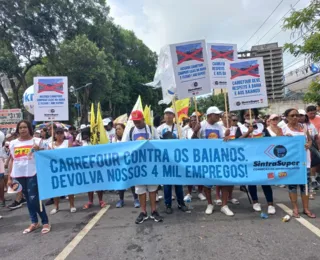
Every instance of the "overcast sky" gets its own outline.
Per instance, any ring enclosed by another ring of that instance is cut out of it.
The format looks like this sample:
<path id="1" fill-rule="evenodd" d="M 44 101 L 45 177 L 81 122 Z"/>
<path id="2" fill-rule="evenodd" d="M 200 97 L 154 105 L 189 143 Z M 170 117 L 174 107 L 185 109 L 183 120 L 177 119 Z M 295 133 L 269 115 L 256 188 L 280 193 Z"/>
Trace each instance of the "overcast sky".
<path id="1" fill-rule="evenodd" d="M 219 0 L 109 0 L 108 3 L 111 8 L 111 15 L 116 23 L 127 29 L 132 30 L 149 48 L 158 53 L 163 45 L 201 39 L 205 39 L 209 42 L 230 43 L 237 43 L 239 50 L 277 6 L 282 0 L 270 0 L 266 1 L 258 0 L 231 0 L 225 1 Z M 263 36 L 289 11 L 292 6 L 298 2 L 294 9 L 300 9 L 307 6 L 311 0 L 283 0 L 281 4 L 263 27 L 259 31 L 242 49 L 251 49 L 251 46 L 257 44 L 264 44 L 270 42 L 278 42 L 281 47 L 286 42 L 292 42 L 299 36 L 293 36 L 291 32 L 281 32 L 282 22 L 279 22 L 264 38 Z M 285 68 L 302 58 L 295 58 L 286 52 L 284 55 L 284 67 L 287 71 L 302 65 L 303 61 L 289 68 Z M 277 35 L 273 40 L 270 39 Z"/>

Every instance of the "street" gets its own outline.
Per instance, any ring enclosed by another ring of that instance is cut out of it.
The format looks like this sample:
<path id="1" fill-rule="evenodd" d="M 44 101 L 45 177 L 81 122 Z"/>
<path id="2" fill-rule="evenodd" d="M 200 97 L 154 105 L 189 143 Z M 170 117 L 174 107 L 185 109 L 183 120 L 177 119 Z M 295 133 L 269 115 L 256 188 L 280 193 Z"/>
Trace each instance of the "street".
<path id="1" fill-rule="evenodd" d="M 173 215 L 165 215 L 163 201 L 159 202 L 160 207 L 159 211 L 165 218 L 164 223 L 156 223 L 149 220 L 137 226 L 134 221 L 140 211 L 132 207 L 132 200 L 130 192 L 126 192 L 125 199 L 126 204 L 124 208 L 116 209 L 115 204 L 119 197 L 114 193 L 106 192 L 105 196 L 111 206 L 105 212 L 97 221 L 89 232 L 83 236 L 82 230 L 100 210 L 97 206 L 86 211 L 81 209 L 86 200 L 86 194 L 76 196 L 77 213 L 73 214 L 68 211 L 68 200 L 63 200 L 60 206 L 61 211 L 53 216 L 49 216 L 53 231 L 46 235 L 41 235 L 40 229 L 30 234 L 23 235 L 21 231 L 29 225 L 29 219 L 26 205 L 14 211 L 4 208 L 0 210 L 3 217 L 0 223 L 1 240 L 0 251 L 1 259 L 66 259 L 99 259 L 224 259 L 229 260 L 236 259 L 298 259 L 313 260 L 320 259 L 318 247 L 319 247 L 320 224 L 318 219 L 310 220 L 302 216 L 304 225 L 293 219 L 288 223 L 282 223 L 281 218 L 287 214 L 277 205 L 277 214 L 266 219 L 260 218 L 260 214 L 253 212 L 246 195 L 236 187 L 234 194 L 240 201 L 240 205 L 231 205 L 230 208 L 236 213 L 234 217 L 227 217 L 218 211 L 220 207 L 216 206 L 214 214 L 207 216 L 204 212 L 206 203 L 197 199 L 194 192 L 192 204 L 194 208 L 191 214 L 180 212 L 176 207 L 176 202 L 173 202 L 174 211 Z M 274 187 L 274 193 L 275 203 L 290 207 L 287 189 Z M 316 200 L 311 202 L 311 209 L 320 217 L 320 200 L 316 198 Z M 263 194 L 260 189 L 259 196 L 262 207 L 266 212 L 266 206 Z M 79 244 L 75 245 L 69 244 L 76 236 Z M 309 230 L 305 225 L 313 224 Z M 49 205 L 47 212 L 53 207 Z M 71 252 L 68 256 L 65 252 Z"/>

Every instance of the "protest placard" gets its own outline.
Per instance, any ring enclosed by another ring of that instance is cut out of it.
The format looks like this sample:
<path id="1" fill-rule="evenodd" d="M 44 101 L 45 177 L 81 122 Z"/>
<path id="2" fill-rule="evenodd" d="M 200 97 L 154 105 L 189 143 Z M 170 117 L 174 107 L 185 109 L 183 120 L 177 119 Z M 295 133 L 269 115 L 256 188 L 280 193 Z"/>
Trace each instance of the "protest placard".
<path id="1" fill-rule="evenodd" d="M 231 62 L 237 60 L 237 44 L 212 43 L 208 43 L 207 46 L 208 56 L 210 67 L 210 74 L 211 86 L 213 89 L 220 88 L 227 88 L 227 78 L 226 71 L 230 61 Z"/>
<path id="2" fill-rule="evenodd" d="M 36 165 L 40 199 L 57 197 L 67 194 L 74 194 L 98 190 L 120 190 L 137 185 L 243 185 L 247 184 L 256 185 L 306 184 L 306 164 L 305 136 L 291 137 L 263 138 L 251 139 L 239 139 L 226 142 L 218 139 L 182 140 L 142 141 L 113 143 L 105 145 L 80 147 L 36 152 Z"/>
<path id="3" fill-rule="evenodd" d="M 268 103 L 266 87 L 265 78 L 265 73 L 264 69 L 263 58 L 249 58 L 251 59 L 246 59 L 230 62 L 228 69 L 226 70 L 228 82 L 227 85 L 230 111 L 258 108 L 267 107 Z"/>
<path id="4" fill-rule="evenodd" d="M 57 77 L 34 77 L 34 111 L 35 121 L 65 121 L 69 120 L 68 105 L 68 77 L 59 76 Z"/>
<path id="5" fill-rule="evenodd" d="M 195 96 L 200 95 L 211 93 L 210 80 L 208 65 L 208 58 L 206 49 L 206 45 L 204 40 L 200 40 L 198 41 L 188 42 L 170 45 L 171 57 L 173 63 L 173 67 L 175 79 L 175 84 L 176 88 L 175 93 L 178 97 L 178 99 L 182 99 Z"/>
<path id="6" fill-rule="evenodd" d="M 0 110 L 0 127 L 3 128 L 16 128 L 17 123 L 21 120 L 23 119 L 22 113 L 21 109 L 3 109 L 5 110 Z"/>

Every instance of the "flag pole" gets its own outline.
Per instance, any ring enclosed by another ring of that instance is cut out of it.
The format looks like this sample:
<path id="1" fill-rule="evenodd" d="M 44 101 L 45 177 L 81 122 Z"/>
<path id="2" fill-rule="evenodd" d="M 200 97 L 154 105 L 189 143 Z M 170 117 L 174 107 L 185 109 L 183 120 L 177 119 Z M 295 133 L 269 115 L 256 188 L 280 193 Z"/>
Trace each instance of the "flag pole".
<path id="1" fill-rule="evenodd" d="M 178 139 L 181 139 L 182 137 L 182 131 L 181 126 L 180 126 L 177 112 L 176 107 L 176 99 L 174 94 L 172 101 L 173 108 L 175 113 L 175 118 L 177 126 L 178 134 Z"/>
<path id="2" fill-rule="evenodd" d="M 228 111 L 227 100 L 227 96 L 226 89 L 223 89 L 224 96 L 225 108 L 226 120 L 227 124 L 227 128 L 229 128 L 229 124 Z"/>
<path id="3" fill-rule="evenodd" d="M 197 102 L 196 97 L 193 97 L 195 107 L 196 117 L 197 123 L 199 123 L 198 113 Z"/>

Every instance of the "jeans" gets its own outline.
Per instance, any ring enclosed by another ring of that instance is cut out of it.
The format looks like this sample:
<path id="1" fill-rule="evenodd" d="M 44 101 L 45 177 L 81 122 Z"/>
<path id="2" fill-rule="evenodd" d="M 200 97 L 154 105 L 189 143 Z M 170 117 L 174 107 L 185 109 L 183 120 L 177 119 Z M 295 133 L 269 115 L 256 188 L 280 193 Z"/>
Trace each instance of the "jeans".
<path id="1" fill-rule="evenodd" d="M 165 203 L 167 206 L 171 206 L 172 204 L 172 185 L 164 185 L 164 197 Z M 183 186 L 181 185 L 174 185 L 175 187 L 176 198 L 178 203 L 178 205 L 184 205 L 184 200 L 183 196 L 184 196 L 183 190 Z"/>
<path id="2" fill-rule="evenodd" d="M 40 211 L 39 196 L 37 178 L 36 174 L 35 176 L 31 177 L 27 177 L 17 178 L 16 179 L 22 186 L 22 192 L 27 202 L 27 204 L 31 221 L 33 224 L 38 223 L 38 218 L 37 213 L 40 217 L 43 225 L 49 223 L 48 221 L 48 217 L 46 213 L 44 205 L 42 203 L 42 212 Z"/>
<path id="3" fill-rule="evenodd" d="M 272 189 L 270 185 L 264 185 L 260 186 L 262 187 L 266 200 L 269 203 L 273 203 L 273 194 Z M 257 186 L 253 185 L 249 185 L 248 188 L 248 190 L 253 201 L 258 201 L 257 188 Z"/>

